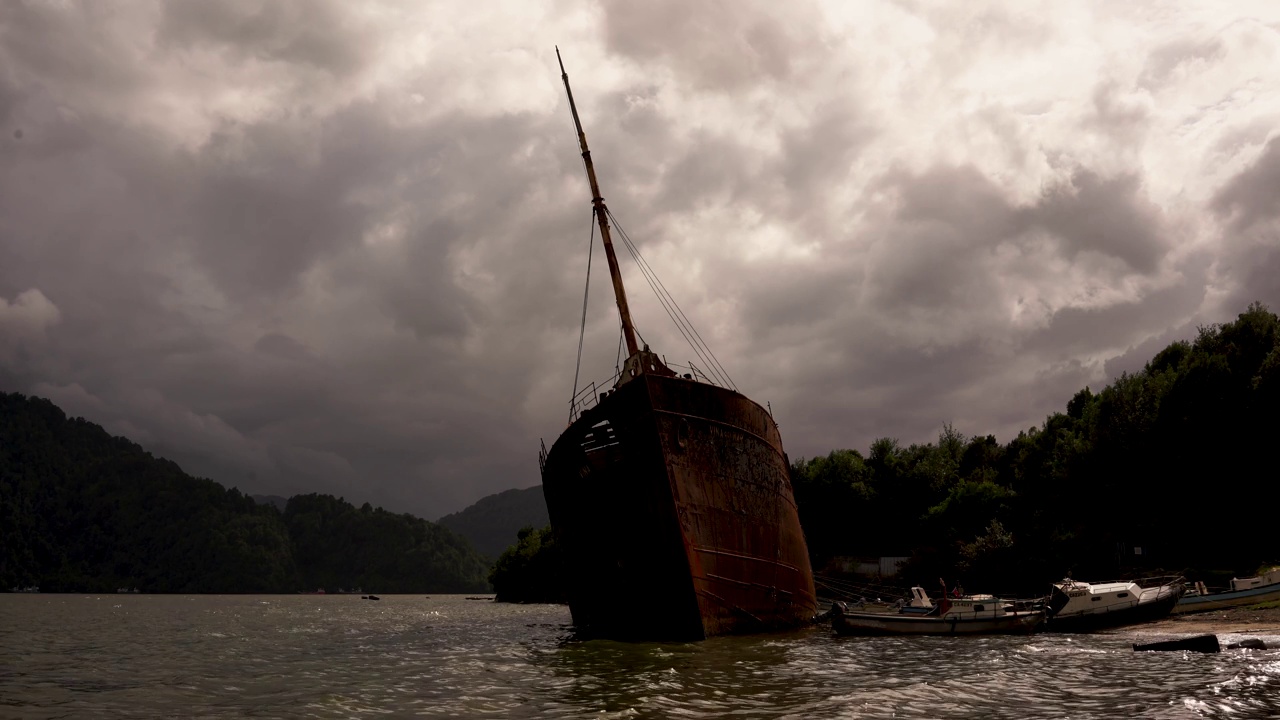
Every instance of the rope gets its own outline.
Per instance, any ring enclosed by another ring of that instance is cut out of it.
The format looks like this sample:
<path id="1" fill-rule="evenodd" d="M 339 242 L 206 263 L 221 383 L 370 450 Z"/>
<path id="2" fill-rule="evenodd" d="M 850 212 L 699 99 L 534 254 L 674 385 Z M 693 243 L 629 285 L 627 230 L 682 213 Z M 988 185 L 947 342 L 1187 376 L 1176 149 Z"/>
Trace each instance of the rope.
<path id="1" fill-rule="evenodd" d="M 670 318 L 699 358 L 716 377 L 717 381 L 732 389 L 737 390 L 736 386 L 724 368 L 665 286 L 645 260 L 611 211 L 609 217 L 626 247 Z"/>
<path id="2" fill-rule="evenodd" d="M 670 318 L 690 346 L 715 377 L 716 382 L 735 389 L 732 381 L 706 345 L 701 337 L 652 269 L 644 259 L 625 231 L 610 212 L 610 217 L 623 240 L 625 245 L 640 268 L 643 275 Z"/>
<path id="3" fill-rule="evenodd" d="M 620 320 L 619 325 L 618 345 L 615 358 L 615 376 L 620 376 L 622 371 L 623 353 L 623 341 L 624 335 Z"/>
<path id="4" fill-rule="evenodd" d="M 584 290 L 584 295 L 577 360 L 573 390 L 570 403 L 570 422 L 573 418 L 573 407 L 574 401 L 577 397 L 577 390 L 580 377 L 581 360 L 583 351 L 588 302 L 592 256 L 594 241 L 594 230 L 596 226 L 594 206 L 593 208 L 589 243 L 588 262 L 586 277 L 586 286 Z"/>

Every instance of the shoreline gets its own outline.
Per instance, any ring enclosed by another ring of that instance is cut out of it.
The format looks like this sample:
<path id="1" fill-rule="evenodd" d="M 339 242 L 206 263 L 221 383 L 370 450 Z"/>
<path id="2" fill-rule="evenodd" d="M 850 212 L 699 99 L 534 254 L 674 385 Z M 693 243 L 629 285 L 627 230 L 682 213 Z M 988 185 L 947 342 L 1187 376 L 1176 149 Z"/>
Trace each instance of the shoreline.
<path id="1" fill-rule="evenodd" d="M 1199 613 L 1169 616 L 1163 619 L 1136 626 L 1131 626 L 1114 629 L 1111 633 L 1131 633 L 1145 635 L 1170 635 L 1231 634 L 1280 636 L 1280 608 L 1272 607 L 1259 609 L 1244 607 L 1236 607 Z"/>

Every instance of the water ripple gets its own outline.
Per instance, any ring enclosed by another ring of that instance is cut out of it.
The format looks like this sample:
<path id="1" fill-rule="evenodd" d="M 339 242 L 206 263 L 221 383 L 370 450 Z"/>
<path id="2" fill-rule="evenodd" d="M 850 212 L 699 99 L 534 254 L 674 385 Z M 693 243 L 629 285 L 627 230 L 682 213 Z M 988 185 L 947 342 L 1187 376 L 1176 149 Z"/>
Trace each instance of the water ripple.
<path id="1" fill-rule="evenodd" d="M 498 605 L 448 596 L 386 596 L 377 604 L 349 596 L 115 596 L 0 595 L 0 716 L 19 718 L 383 718 L 534 718 L 849 718 L 1256 718 L 1280 716 L 1280 651 L 1237 650 L 1209 656 L 1190 653 L 1133 653 L 1128 635 L 955 638 L 836 638 L 823 629 L 769 636 L 713 639 L 702 643 L 625 643 L 573 640 L 564 607 Z"/>

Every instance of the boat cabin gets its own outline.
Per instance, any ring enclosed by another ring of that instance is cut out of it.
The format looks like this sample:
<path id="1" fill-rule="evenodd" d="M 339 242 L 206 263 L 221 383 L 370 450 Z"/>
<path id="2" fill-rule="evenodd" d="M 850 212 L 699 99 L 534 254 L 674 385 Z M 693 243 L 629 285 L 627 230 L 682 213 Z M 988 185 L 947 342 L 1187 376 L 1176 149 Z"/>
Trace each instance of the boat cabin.
<path id="1" fill-rule="evenodd" d="M 1232 578 L 1231 583 L 1231 590 L 1236 591 L 1250 589 L 1275 584 L 1280 584 L 1280 567 L 1276 567 L 1256 577 L 1248 578 Z"/>
<path id="2" fill-rule="evenodd" d="M 990 595 L 983 596 L 969 596 L 951 600 L 943 606 L 944 610 L 941 617 L 945 619 L 959 619 L 1000 618 L 1013 611 L 1012 604 Z"/>
<path id="3" fill-rule="evenodd" d="M 1105 613 L 1134 607 L 1138 604 L 1144 589 L 1134 582 L 1124 582 L 1093 584 L 1075 581 L 1068 578 L 1054 586 L 1061 593 L 1058 600 L 1065 596 L 1065 602 L 1055 613 L 1056 617 L 1084 614 Z"/>

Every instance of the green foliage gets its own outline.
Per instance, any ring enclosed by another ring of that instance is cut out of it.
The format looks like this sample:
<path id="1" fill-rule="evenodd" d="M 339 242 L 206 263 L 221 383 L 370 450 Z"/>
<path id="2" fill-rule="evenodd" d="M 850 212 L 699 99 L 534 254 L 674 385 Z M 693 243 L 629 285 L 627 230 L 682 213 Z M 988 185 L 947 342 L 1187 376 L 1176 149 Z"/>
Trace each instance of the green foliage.
<path id="1" fill-rule="evenodd" d="M 1256 302 L 1234 322 L 1201 328 L 1195 342 L 1175 342 L 1160 352 L 1138 373 L 1122 375 L 1098 393 L 1086 387 L 1069 400 L 1065 409 L 1001 446 L 991 436 L 966 438 L 947 424 L 935 444 L 903 446 L 889 438 L 875 440 L 865 461 L 852 449 L 792 465 L 792 483 L 815 567 L 821 567 L 833 556 L 911 555 L 907 581 L 934 583 L 939 575 L 962 574 L 970 588 L 978 580 L 1006 590 L 1021 580 L 1040 583 L 1073 571 L 1076 577 L 1112 577 L 1128 571 L 1230 567 L 1241 576 L 1280 556 L 1280 540 L 1268 516 L 1280 503 L 1280 492 L 1268 451 L 1280 433 L 1280 318 Z"/>
<path id="2" fill-rule="evenodd" d="M 549 525 L 541 529 L 526 527 L 518 531 L 517 544 L 508 548 L 499 558 L 488 577 L 496 593 L 495 600 L 501 602 L 533 602 L 552 603 L 565 602 L 564 563 L 552 529 Z"/>
<path id="3" fill-rule="evenodd" d="M 870 529 L 842 521 L 852 516 L 862 516 L 875 494 L 868 482 L 873 473 L 856 450 L 835 450 L 825 457 L 797 461 L 792 465 L 793 488 L 797 504 L 810 520 L 807 540 L 813 557 L 830 558 L 846 541 L 863 542 L 869 539 Z M 852 539 L 846 536 L 851 532 L 856 535 Z"/>
<path id="4" fill-rule="evenodd" d="M 1013 535 L 1007 530 L 999 520 L 991 520 L 985 531 L 970 542 L 961 545 L 955 570 L 976 587 L 998 587 L 1003 583 L 1008 582 L 1007 576 L 1016 560 Z"/>
<path id="5" fill-rule="evenodd" d="M 0 588 L 35 585 L 46 591 L 111 592 L 122 586 L 152 592 L 292 592 L 300 588 L 364 586 L 384 592 L 465 592 L 485 589 L 484 562 L 462 540 L 445 529 L 419 519 L 365 507 L 358 510 L 341 500 L 325 496 L 295 498 L 284 513 L 209 480 L 190 477 L 172 462 L 151 455 L 137 445 L 80 418 L 70 419 L 48 400 L 0 393 Z"/>

